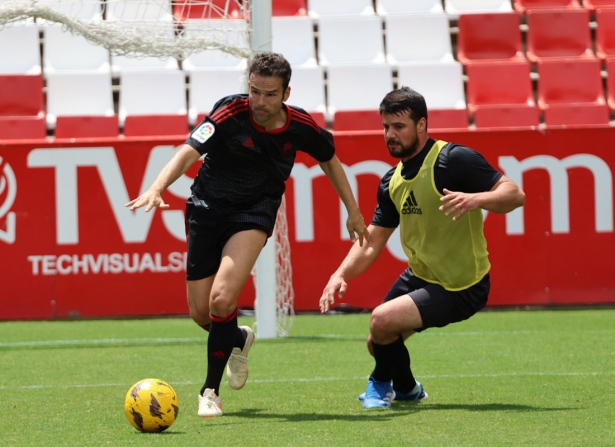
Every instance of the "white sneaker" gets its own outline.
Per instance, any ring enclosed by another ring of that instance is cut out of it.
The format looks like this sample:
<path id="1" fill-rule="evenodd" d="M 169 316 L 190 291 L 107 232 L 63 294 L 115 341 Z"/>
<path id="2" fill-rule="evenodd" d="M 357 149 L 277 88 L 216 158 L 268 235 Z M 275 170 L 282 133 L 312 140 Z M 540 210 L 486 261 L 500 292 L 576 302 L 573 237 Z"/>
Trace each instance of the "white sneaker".
<path id="1" fill-rule="evenodd" d="M 231 388 L 238 390 L 244 386 L 248 378 L 248 353 L 254 341 L 255 337 L 254 331 L 248 326 L 240 326 L 240 328 L 246 331 L 247 335 L 245 344 L 242 350 L 241 348 L 234 347 L 227 363 L 226 371 L 228 382 Z"/>
<path id="2" fill-rule="evenodd" d="M 200 394 L 198 397 L 198 416 L 203 418 L 207 418 L 221 416 L 223 415 L 221 400 L 215 393 L 213 389 L 206 388 L 202 396 Z"/>

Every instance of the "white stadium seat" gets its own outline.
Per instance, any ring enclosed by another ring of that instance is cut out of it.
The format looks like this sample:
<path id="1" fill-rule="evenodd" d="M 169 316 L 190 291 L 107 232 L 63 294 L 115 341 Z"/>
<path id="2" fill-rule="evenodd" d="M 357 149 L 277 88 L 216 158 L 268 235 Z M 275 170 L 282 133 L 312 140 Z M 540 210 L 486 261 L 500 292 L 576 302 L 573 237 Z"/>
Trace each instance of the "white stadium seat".
<path id="1" fill-rule="evenodd" d="M 385 63 L 384 43 L 382 29 L 382 19 L 378 16 L 368 16 L 366 17 L 357 17 L 323 18 L 318 21 L 319 38 L 318 43 L 318 52 L 319 64 L 324 66 L 332 64 Z"/>
<path id="2" fill-rule="evenodd" d="M 119 113 L 119 122 L 122 127 L 126 117 L 130 115 L 187 115 L 185 73 L 179 70 L 153 70 L 151 71 L 124 71 L 120 78 Z"/>
<path id="3" fill-rule="evenodd" d="M 39 27 L 34 24 L 13 23 L 12 25 L 3 27 L 0 31 L 0 74 L 41 74 L 41 64 L 39 38 Z"/>
<path id="4" fill-rule="evenodd" d="M 428 109 L 466 109 L 466 103 L 464 90 L 463 71 L 462 66 L 459 62 L 454 61 L 450 62 L 424 62 L 400 64 L 398 68 L 398 87 L 407 86 L 415 90 L 423 95 L 426 101 Z"/>
<path id="5" fill-rule="evenodd" d="M 376 11 L 379 15 L 384 16 L 391 14 L 422 13 L 427 13 L 442 12 L 443 9 L 441 0 L 376 0 Z"/>
<path id="6" fill-rule="evenodd" d="M 44 36 L 44 63 L 43 70 L 46 75 L 51 72 L 80 71 L 109 72 L 110 67 L 108 50 L 101 46 L 93 44 L 84 37 L 64 30 L 61 25 L 50 25 L 43 28 Z"/>
<path id="7" fill-rule="evenodd" d="M 385 16 L 387 51 L 387 61 L 391 64 L 418 61 L 454 61 L 452 49 L 448 16 L 444 13 L 431 13 L 429 14 L 414 14 Z"/>
<path id="8" fill-rule="evenodd" d="M 280 17 L 272 17 L 272 51 L 283 54 L 292 66 L 316 65 L 316 58 L 313 25 L 312 21 L 309 17 L 303 16 L 282 16 Z"/>
<path id="9" fill-rule="evenodd" d="M 291 88 L 291 93 L 287 103 L 300 107 L 309 112 L 317 111 L 325 113 L 326 109 L 324 79 L 324 69 L 320 66 L 311 66 L 307 67 L 297 67 L 293 68 L 292 76 L 290 84 Z"/>
<path id="10" fill-rule="evenodd" d="M 57 116 L 113 116 L 114 113 L 111 76 L 110 72 L 73 73 L 69 72 L 50 72 L 47 76 L 47 126 L 54 129 Z"/>
<path id="11" fill-rule="evenodd" d="M 513 10 L 510 0 L 444 0 L 446 12 L 451 19 L 457 19 L 460 14 L 475 13 L 485 13 L 508 12 Z"/>
<path id="12" fill-rule="evenodd" d="M 375 13 L 372 2 L 372 0 L 307 0 L 308 15 L 314 19 L 327 16 L 370 15 L 374 15 Z"/>
<path id="13" fill-rule="evenodd" d="M 232 94 L 245 93 L 247 89 L 244 70 L 235 68 L 218 68 L 216 69 L 195 69 L 190 72 L 190 81 L 189 102 L 188 117 L 190 125 L 197 125 L 199 116 L 209 113 L 216 102 L 223 97 Z"/>
<path id="14" fill-rule="evenodd" d="M 328 97 L 327 113 L 332 116 L 337 110 L 354 110 L 377 109 L 384 96 L 393 89 L 392 68 L 387 64 L 364 64 L 362 65 L 334 65 L 327 67 Z"/>

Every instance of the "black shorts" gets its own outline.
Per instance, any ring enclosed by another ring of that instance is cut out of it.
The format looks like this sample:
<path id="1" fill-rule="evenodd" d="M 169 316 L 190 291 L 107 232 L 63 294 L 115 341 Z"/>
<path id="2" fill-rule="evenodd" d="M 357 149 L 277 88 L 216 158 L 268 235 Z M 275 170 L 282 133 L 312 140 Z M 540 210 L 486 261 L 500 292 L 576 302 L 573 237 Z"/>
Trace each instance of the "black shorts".
<path id="1" fill-rule="evenodd" d="M 415 330 L 419 332 L 430 327 L 443 327 L 451 323 L 462 321 L 467 319 L 483 308 L 487 303 L 490 287 L 489 273 L 485 275 L 478 283 L 466 289 L 458 291 L 449 291 L 440 285 L 431 283 L 414 276 L 412 272 L 408 267 L 399 277 L 392 286 L 385 297 L 383 303 L 404 295 L 409 295 L 415 303 L 421 315 L 423 327 Z"/>
<path id="2" fill-rule="evenodd" d="M 186 280 L 199 280 L 214 275 L 218 270 L 221 262 L 222 252 L 225 245 L 231 237 L 238 232 L 255 229 L 263 231 L 270 237 L 272 230 L 260 224 L 251 222 L 227 222 L 222 215 L 210 209 L 195 205 L 190 198 L 186 203 L 186 214 L 185 218 L 187 241 L 187 253 Z"/>

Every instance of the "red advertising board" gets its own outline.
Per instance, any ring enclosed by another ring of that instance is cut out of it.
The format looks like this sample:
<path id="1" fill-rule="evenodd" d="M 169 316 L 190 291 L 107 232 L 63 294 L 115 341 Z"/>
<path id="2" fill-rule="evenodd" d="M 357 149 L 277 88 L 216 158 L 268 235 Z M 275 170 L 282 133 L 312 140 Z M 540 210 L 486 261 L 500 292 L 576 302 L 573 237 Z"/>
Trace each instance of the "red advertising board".
<path id="1" fill-rule="evenodd" d="M 196 166 L 164 193 L 171 209 L 132 213 L 123 206 L 147 187 L 184 139 L 137 139 L 121 138 L 77 141 L 25 141 L 14 144 L 0 143 L 0 270 L 3 284 L 0 294 L 0 319 L 22 319 L 187 314 L 184 273 L 185 242 L 183 208 Z M 610 146 L 615 136 L 613 128 L 583 128 L 540 131 L 478 131 L 431 134 L 435 137 L 464 144 L 481 152 L 487 160 L 526 190 L 527 205 L 506 215 L 485 214 L 485 227 L 492 266 L 492 288 L 489 306 L 615 303 L 615 278 L 612 258 L 615 247 L 612 173 L 615 168 L 615 153 Z M 296 311 L 316 311 L 321 290 L 350 247 L 339 199 L 315 161 L 302 154 L 297 159 L 286 193 Z M 376 190 L 380 176 L 396 162 L 388 156 L 381 133 L 340 133 L 335 136 L 338 157 L 343 162 L 366 221 L 370 221 L 376 202 Z M 373 308 L 406 265 L 399 241 L 394 235 L 378 260 L 365 274 L 350 281 L 344 302 L 355 307 Z M 250 283 L 240 297 L 240 307 L 253 308 L 254 290 Z"/>

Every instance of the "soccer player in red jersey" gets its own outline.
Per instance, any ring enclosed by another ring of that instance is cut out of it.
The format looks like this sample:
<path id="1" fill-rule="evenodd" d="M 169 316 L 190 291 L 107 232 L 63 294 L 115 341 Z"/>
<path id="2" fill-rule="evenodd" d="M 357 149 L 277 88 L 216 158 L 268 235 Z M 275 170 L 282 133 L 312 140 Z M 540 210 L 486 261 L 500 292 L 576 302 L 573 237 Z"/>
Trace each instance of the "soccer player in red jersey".
<path id="1" fill-rule="evenodd" d="M 203 162 L 191 188 L 192 195 L 186 202 L 187 250 L 187 291 L 190 314 L 193 320 L 209 332 L 207 377 L 198 397 L 199 403 L 198 416 L 213 417 L 223 415 L 219 389 L 225 366 L 230 386 L 234 389 L 242 389 L 248 377 L 247 356 L 254 339 L 252 328 L 237 325 L 237 300 L 261 250 L 272 233 L 285 188 L 285 182 L 290 175 L 297 151 L 304 151 L 318 161 L 348 211 L 347 228 L 352 240 L 362 244 L 368 237 L 367 229 L 341 164 L 336 156 L 332 135 L 318 126 L 307 112 L 300 108 L 284 104 L 290 94 L 291 67 L 282 55 L 264 51 L 254 56 L 249 65 L 248 94 L 237 94 L 220 99 L 206 118 L 193 131 L 183 146 L 167 164 L 147 191 L 126 205 L 131 211 L 144 206 L 147 212 L 156 207 L 169 208 L 162 198 L 163 192 L 203 155 Z"/>

